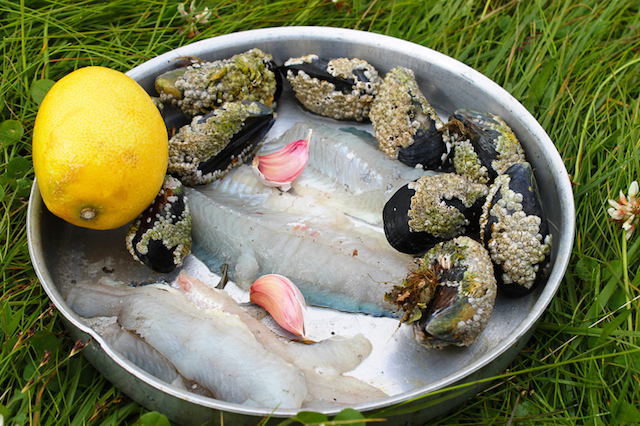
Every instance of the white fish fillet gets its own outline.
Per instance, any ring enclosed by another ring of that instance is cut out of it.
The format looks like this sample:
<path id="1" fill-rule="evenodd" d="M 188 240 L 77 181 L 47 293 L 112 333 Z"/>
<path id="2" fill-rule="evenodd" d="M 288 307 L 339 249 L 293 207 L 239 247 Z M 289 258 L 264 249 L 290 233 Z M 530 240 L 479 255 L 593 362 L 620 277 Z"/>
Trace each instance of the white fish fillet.
<path id="1" fill-rule="evenodd" d="M 305 379 L 298 368 L 264 349 L 249 329 L 238 317 L 218 310 L 205 311 L 197 308 L 176 291 L 166 286 L 148 286 L 139 288 L 117 287 L 101 284 L 77 284 L 69 293 L 67 303 L 75 312 L 84 317 L 103 316 L 118 316 L 118 322 L 124 329 L 134 332 L 171 362 L 182 376 L 207 388 L 219 399 L 233 403 L 259 405 L 271 408 L 300 408 L 308 393 Z"/>
<path id="2" fill-rule="evenodd" d="M 190 381 L 179 375 L 174 366 L 161 354 L 134 333 L 127 331 L 115 322 L 116 318 L 112 317 L 97 317 L 95 322 L 90 319 L 86 322 L 99 334 L 112 349 L 118 352 L 135 365 L 157 378 L 178 387 L 203 396 L 214 398 L 211 392 L 197 383 Z M 107 320 L 109 325 L 99 325 L 100 322 L 105 322 Z"/>
<path id="3" fill-rule="evenodd" d="M 385 203 L 400 187 L 425 175 L 433 172 L 410 167 L 390 158 L 369 141 L 352 133 L 336 129 L 317 123 L 307 121 L 297 123 L 276 140 L 268 142 L 263 150 L 268 151 L 278 149 L 295 140 L 306 139 L 309 129 L 313 130 L 309 148 L 309 160 L 303 173 L 292 185 L 294 192 L 299 195 L 313 196 L 317 200 L 342 211 L 349 215 L 376 225 L 382 225 L 382 211 Z M 370 136 L 371 140 L 376 143 L 374 137 Z"/>
<path id="4" fill-rule="evenodd" d="M 309 394 L 304 406 L 314 406 L 342 404 L 350 405 L 387 397 L 384 392 L 359 380 L 340 374 L 354 369 L 371 353 L 372 347 L 370 342 L 361 334 L 348 338 L 337 337 L 310 345 L 279 339 L 267 326 L 250 315 L 222 290 L 218 290 L 193 277 L 182 272 L 172 285 L 184 294 L 192 303 L 204 309 L 220 309 L 228 313 L 237 315 L 249 328 L 260 343 L 269 351 L 296 365 L 304 373 Z"/>
<path id="5" fill-rule="evenodd" d="M 299 287 L 308 303 L 351 312 L 362 312 L 377 315 L 392 315 L 391 308 L 383 299 L 384 295 L 393 285 L 402 282 L 413 262 L 412 257 L 398 252 L 389 245 L 383 234 L 364 226 L 354 226 L 350 220 L 340 213 L 326 214 L 326 207 L 320 210 L 308 209 L 301 197 L 272 193 L 261 203 L 252 203 L 224 193 L 207 190 L 207 196 L 195 190 L 186 188 L 192 219 L 192 233 L 195 243 L 206 251 L 212 260 L 229 264 L 233 281 L 246 290 L 261 275 L 275 273 L 288 277 Z"/>
<path id="6" fill-rule="evenodd" d="M 112 323 L 110 326 L 106 327 L 101 330 L 97 330 L 111 348 L 115 350 L 136 365 L 152 375 L 168 383 L 174 382 L 179 376 L 175 368 L 169 360 L 135 334 L 124 329 L 116 323 Z"/>

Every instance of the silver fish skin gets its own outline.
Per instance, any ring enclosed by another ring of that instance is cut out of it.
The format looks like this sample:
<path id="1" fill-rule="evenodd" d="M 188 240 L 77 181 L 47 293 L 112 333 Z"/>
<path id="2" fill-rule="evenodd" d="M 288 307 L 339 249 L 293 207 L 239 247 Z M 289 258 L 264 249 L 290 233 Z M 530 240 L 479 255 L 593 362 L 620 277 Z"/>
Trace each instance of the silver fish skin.
<path id="1" fill-rule="evenodd" d="M 147 286 L 138 288 L 116 287 L 110 285 L 78 283 L 69 292 L 67 303 L 76 313 L 84 317 L 103 316 L 117 316 L 119 324 L 125 329 L 135 333 L 172 363 L 178 372 L 186 379 L 197 383 L 208 389 L 219 399 L 233 403 L 265 406 L 269 408 L 300 408 L 308 393 L 305 379 L 298 368 L 264 349 L 248 328 L 238 317 L 218 310 L 200 310 L 169 286 Z"/>
<path id="2" fill-rule="evenodd" d="M 117 324 L 117 317 L 97 317 L 86 319 L 85 322 L 97 332 L 105 341 L 109 347 L 119 353 L 135 365 L 153 376 L 174 386 L 207 397 L 216 398 L 211 392 L 197 383 L 188 380 L 180 375 L 170 361 L 134 333 L 127 331 Z"/>
<path id="3" fill-rule="evenodd" d="M 306 121 L 295 124 L 279 138 L 268 142 L 262 149 L 266 152 L 278 149 L 295 140 L 306 139 L 309 130 L 313 130 L 309 146 L 309 159 L 301 176 L 292 183 L 293 190 L 297 195 L 312 196 L 322 203 L 336 208 L 351 216 L 378 226 L 382 224 L 382 212 L 385 202 L 402 186 L 432 172 L 407 166 L 390 158 L 377 148 L 377 141 L 372 137 L 374 144 L 350 132 L 336 129 L 317 123 Z"/>
<path id="4" fill-rule="evenodd" d="M 96 330 L 109 346 L 113 349 L 118 352 L 134 364 L 150 374 L 168 383 L 172 383 L 180 376 L 169 360 L 135 334 L 122 328 L 121 326 L 114 322 L 110 325 L 100 330 Z"/>
<path id="5" fill-rule="evenodd" d="M 361 333 L 349 338 L 338 336 L 311 345 L 280 339 L 263 323 L 253 317 L 223 290 L 216 289 L 197 279 L 188 275 L 183 270 L 171 286 L 181 292 L 195 305 L 203 309 L 219 309 L 238 316 L 249 328 L 260 343 L 269 351 L 296 365 L 304 374 L 309 392 L 309 396 L 303 405 L 304 408 L 345 404 L 351 405 L 383 398 L 387 396 L 384 392 L 360 380 L 341 374 L 355 369 L 371 352 L 373 346 Z"/>
<path id="6" fill-rule="evenodd" d="M 262 204 L 252 205 L 230 196 L 208 193 L 211 198 L 187 187 L 187 195 L 192 215 L 192 229 L 195 245 L 209 257 L 205 263 L 229 263 L 232 280 L 246 291 L 260 275 L 275 273 L 288 277 L 299 287 L 308 303 L 344 311 L 393 316 L 392 308 L 384 300 L 384 294 L 404 279 L 413 260 L 411 256 L 397 252 L 388 244 L 383 234 L 365 226 L 355 226 L 343 215 L 325 216 L 296 211 L 298 198 L 287 194 L 269 196 Z"/>

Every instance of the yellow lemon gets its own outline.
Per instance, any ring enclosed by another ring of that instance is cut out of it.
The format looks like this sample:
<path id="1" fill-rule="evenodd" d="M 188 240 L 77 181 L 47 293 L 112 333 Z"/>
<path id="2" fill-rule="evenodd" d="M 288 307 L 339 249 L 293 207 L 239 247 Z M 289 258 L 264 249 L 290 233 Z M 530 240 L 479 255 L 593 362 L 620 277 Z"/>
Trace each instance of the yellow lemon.
<path id="1" fill-rule="evenodd" d="M 75 225 L 95 229 L 113 229 L 128 223 L 149 206 L 159 192 L 166 172 L 168 160 L 168 139 L 166 127 L 160 113 L 147 93 L 131 78 L 120 72 L 105 67 L 85 67 L 77 70 L 62 78 L 50 89 L 39 108 L 34 127 L 33 144 L 33 159 L 36 178 L 45 204 L 52 213 Z"/>

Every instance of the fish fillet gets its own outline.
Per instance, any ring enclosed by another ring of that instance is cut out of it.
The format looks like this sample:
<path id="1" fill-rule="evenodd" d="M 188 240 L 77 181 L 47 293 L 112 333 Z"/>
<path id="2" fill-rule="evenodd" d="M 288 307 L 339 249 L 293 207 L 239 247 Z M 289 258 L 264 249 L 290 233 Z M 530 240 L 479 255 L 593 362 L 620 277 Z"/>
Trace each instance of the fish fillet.
<path id="1" fill-rule="evenodd" d="M 255 338 L 252 332 L 237 316 L 217 310 L 200 310 L 169 286 L 148 286 L 139 288 L 119 287 L 109 285 L 80 283 L 72 288 L 67 298 L 67 303 L 75 312 L 84 317 L 103 316 L 117 316 L 119 324 L 125 329 L 135 333 L 158 352 L 168 359 L 182 376 L 207 388 L 219 399 L 240 404 L 259 405 L 271 408 L 300 408 L 308 393 L 305 379 L 298 368 L 266 350 Z"/>
<path id="2" fill-rule="evenodd" d="M 395 284 L 401 283 L 413 263 L 412 257 L 398 252 L 389 245 L 383 234 L 365 226 L 357 226 L 338 212 L 332 215 L 308 209 L 301 199 L 288 194 L 271 193 L 260 203 L 250 203 L 227 194 L 210 191 L 206 195 L 187 187 L 187 195 L 192 217 L 192 233 L 197 249 L 207 254 L 206 263 L 229 263 L 232 280 L 246 291 L 256 279 L 265 274 L 276 273 L 288 277 L 299 287 L 308 303 L 349 312 L 360 312 L 378 315 L 392 315 L 391 307 L 383 300 L 384 294 Z"/>

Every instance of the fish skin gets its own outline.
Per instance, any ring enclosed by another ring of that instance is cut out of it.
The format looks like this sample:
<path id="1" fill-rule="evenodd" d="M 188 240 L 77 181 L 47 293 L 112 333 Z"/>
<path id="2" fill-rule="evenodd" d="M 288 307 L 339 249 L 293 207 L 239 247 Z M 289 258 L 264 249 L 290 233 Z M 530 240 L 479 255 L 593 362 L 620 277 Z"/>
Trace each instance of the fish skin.
<path id="1" fill-rule="evenodd" d="M 196 382 L 190 381 L 179 375 L 174 366 L 161 354 L 134 333 L 124 329 L 114 321 L 105 327 L 98 327 L 90 321 L 88 321 L 89 325 L 97 331 L 111 349 L 115 350 L 138 367 L 157 378 L 181 389 L 204 396 L 211 398 L 217 398 L 209 390 L 203 387 Z"/>
<path id="2" fill-rule="evenodd" d="M 154 376 L 168 383 L 172 383 L 179 377 L 178 373 L 172 364 L 160 353 L 135 334 L 124 329 L 116 323 L 112 323 L 111 325 L 99 331 L 100 335 L 111 348 L 118 352 L 134 364 Z"/>
<path id="3" fill-rule="evenodd" d="M 66 303 L 79 315 L 90 318 L 97 314 L 101 316 L 118 316 L 118 323 L 125 329 L 135 333 L 172 363 L 178 372 L 186 379 L 197 383 L 208 389 L 220 399 L 231 403 L 259 405 L 271 408 L 300 408 L 308 393 L 304 377 L 298 368 L 264 349 L 244 323 L 235 316 L 216 310 L 206 311 L 199 309 L 177 292 L 167 286 L 147 286 L 138 288 L 116 287 L 110 285 L 78 283 L 70 291 Z"/>
<path id="4" fill-rule="evenodd" d="M 358 312 L 384 316 L 394 316 L 392 308 L 384 299 L 384 294 L 404 279 L 413 261 L 413 257 L 398 252 L 389 245 L 383 234 L 365 226 L 356 226 L 339 212 L 333 215 L 318 214 L 314 209 L 310 215 L 303 209 L 295 211 L 304 201 L 289 194 L 272 194 L 261 203 L 251 204 L 227 195 L 209 191 L 206 195 L 187 187 L 187 196 L 192 216 L 192 234 L 196 245 L 211 258 L 202 260 L 229 263 L 232 280 L 246 291 L 259 276 L 274 273 L 288 277 L 300 288 L 308 304 L 322 306 L 349 312 Z"/>

